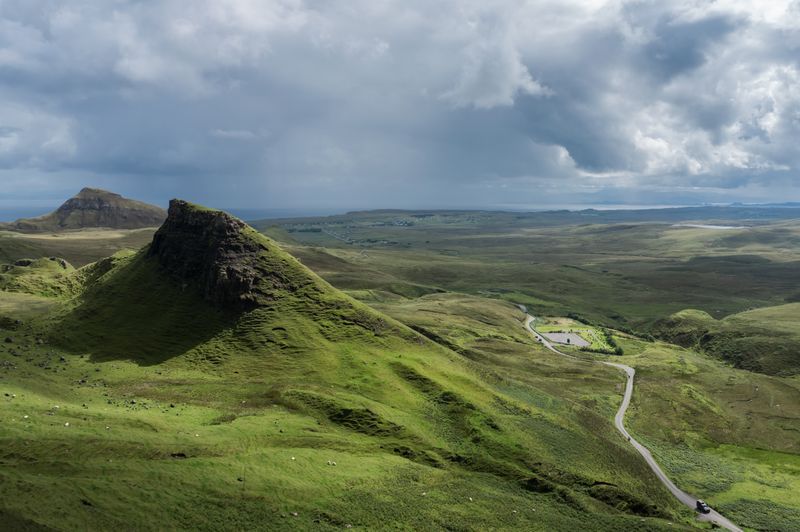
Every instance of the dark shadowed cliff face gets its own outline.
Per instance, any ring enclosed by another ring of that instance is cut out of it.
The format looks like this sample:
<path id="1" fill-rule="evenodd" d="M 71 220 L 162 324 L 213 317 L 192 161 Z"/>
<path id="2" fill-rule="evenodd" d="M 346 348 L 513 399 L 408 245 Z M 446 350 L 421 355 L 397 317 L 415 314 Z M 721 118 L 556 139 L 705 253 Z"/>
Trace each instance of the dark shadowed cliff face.
<path id="1" fill-rule="evenodd" d="M 291 280 L 286 271 L 288 264 L 273 264 L 267 259 L 275 254 L 264 238 L 258 238 L 254 230 L 241 221 L 221 211 L 205 209 L 181 200 L 171 200 L 167 220 L 156 233 L 148 252 L 149 256 L 157 257 L 161 265 L 185 285 L 197 285 L 205 299 L 220 306 L 244 310 L 275 299 L 280 291 L 295 291 L 299 284 Z M 307 278 L 304 284 L 308 284 L 312 281 Z"/>
<path id="2" fill-rule="evenodd" d="M 134 229 L 159 226 L 166 217 L 166 212 L 160 207 L 125 198 L 117 194 L 98 189 L 84 188 L 75 196 L 64 203 L 54 212 L 37 218 L 21 219 L 9 224 L 1 224 L 0 228 L 24 232 L 38 232 L 95 228 Z"/>

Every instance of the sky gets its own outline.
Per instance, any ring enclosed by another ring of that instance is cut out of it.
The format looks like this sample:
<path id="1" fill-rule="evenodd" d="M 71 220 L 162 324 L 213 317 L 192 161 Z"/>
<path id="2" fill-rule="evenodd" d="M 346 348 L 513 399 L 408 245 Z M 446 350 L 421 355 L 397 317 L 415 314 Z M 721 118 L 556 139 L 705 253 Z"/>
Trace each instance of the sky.
<path id="1" fill-rule="evenodd" d="M 56 204 L 85 186 L 96 186 L 159 204 L 177 196 L 217 207 L 315 209 L 472 207 L 537 208 L 569 204 L 677 204 L 799 201 L 800 187 L 800 1 L 704 1 L 346 0 L 159 0 L 0 0 L 0 207 Z"/>

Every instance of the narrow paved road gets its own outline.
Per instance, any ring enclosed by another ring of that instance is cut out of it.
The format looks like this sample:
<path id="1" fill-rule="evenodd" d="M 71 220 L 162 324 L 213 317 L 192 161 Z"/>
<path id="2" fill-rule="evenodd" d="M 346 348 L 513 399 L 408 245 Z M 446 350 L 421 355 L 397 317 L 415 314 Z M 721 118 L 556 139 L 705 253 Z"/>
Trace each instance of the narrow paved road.
<path id="1" fill-rule="evenodd" d="M 652 456 L 649 450 L 633 438 L 624 427 L 624 417 L 632 397 L 635 371 L 631 366 L 611 362 L 599 361 L 599 363 L 621 369 L 626 375 L 626 385 L 623 400 L 615 416 L 614 422 L 617 429 L 641 455 L 658 478 L 677 499 L 694 510 L 697 498 L 679 489 L 666 475 Z M 519 306 L 526 314 L 525 327 L 544 347 L 557 354 L 565 357 L 590 363 L 593 362 L 561 352 L 556 348 L 542 335 L 537 332 L 532 325 L 535 318 L 527 313 L 527 309 L 523 306 Z M 698 514 L 698 519 L 714 523 L 733 532 L 743 532 L 737 526 L 713 509 L 710 514 Z"/>

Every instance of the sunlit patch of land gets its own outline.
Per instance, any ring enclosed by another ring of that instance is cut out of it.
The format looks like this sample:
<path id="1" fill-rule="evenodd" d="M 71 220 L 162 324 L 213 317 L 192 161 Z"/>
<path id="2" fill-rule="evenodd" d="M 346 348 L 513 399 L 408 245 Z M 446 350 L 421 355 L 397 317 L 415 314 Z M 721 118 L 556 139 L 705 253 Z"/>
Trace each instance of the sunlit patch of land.
<path id="1" fill-rule="evenodd" d="M 23 233 L 11 231 L 0 231 L 0 237 L 8 237 L 17 238 L 25 240 L 111 240 L 129 238 L 141 235 L 152 236 L 152 233 L 158 228 L 152 227 L 153 228 L 129 229 L 103 229 L 99 228 L 72 230 L 47 233 Z"/>

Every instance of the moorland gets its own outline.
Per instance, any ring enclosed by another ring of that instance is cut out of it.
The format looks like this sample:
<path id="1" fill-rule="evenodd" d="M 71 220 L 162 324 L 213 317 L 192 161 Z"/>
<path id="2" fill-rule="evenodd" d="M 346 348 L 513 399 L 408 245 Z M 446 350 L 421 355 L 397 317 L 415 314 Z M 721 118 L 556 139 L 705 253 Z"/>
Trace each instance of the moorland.
<path id="1" fill-rule="evenodd" d="M 15 529 L 325 529 L 344 528 L 592 530 L 672 530 L 710 527 L 671 496 L 612 424 L 625 385 L 622 373 L 591 361 L 618 361 L 636 368 L 636 389 L 625 423 L 682 489 L 702 497 L 745 530 L 791 530 L 800 520 L 800 357 L 796 346 L 800 227 L 800 210 L 784 207 L 709 207 L 686 209 L 520 213 L 465 211 L 376 211 L 317 218 L 254 221 L 253 229 L 220 212 L 176 201 L 162 228 L 115 229 L 91 228 L 31 235 L 7 230 L 0 238 L 0 318 L 1 519 Z M 525 330 L 521 304 L 556 330 L 571 328 L 586 336 L 595 349 L 564 346 L 576 359 L 554 356 Z"/>

